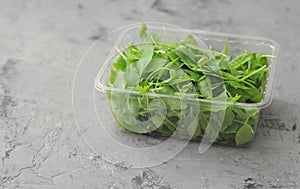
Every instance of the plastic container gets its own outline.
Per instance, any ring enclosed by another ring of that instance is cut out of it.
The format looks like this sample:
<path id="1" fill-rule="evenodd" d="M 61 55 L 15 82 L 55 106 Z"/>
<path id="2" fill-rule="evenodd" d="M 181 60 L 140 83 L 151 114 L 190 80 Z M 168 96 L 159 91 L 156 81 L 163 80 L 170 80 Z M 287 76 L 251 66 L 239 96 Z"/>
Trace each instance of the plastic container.
<path id="1" fill-rule="evenodd" d="M 120 50 L 125 49 L 128 42 L 138 44 L 143 43 L 139 37 L 140 25 L 135 25 L 124 30 L 116 41 L 115 45 L 117 49 L 112 49 L 97 76 L 95 80 L 95 86 L 98 90 L 107 94 L 111 111 L 116 120 L 125 129 L 136 133 L 157 136 L 163 136 L 168 137 L 173 136 L 184 139 L 198 141 L 204 141 L 237 146 L 247 144 L 253 140 L 256 130 L 259 118 L 260 110 L 266 107 L 271 103 L 272 97 L 272 91 L 274 83 L 279 50 L 278 43 L 270 39 L 212 32 L 197 30 L 183 30 L 179 28 L 169 27 L 162 27 L 155 25 L 148 25 L 149 32 L 154 32 L 159 33 L 164 32 L 169 34 L 164 40 L 177 40 L 185 39 L 188 34 L 192 34 L 202 48 L 208 48 L 211 44 L 216 51 L 222 51 L 225 41 L 228 40 L 229 54 L 235 54 L 243 51 L 263 53 L 275 56 L 269 59 L 269 70 L 267 74 L 267 82 L 265 88 L 263 100 L 258 103 L 234 103 L 223 101 L 201 99 L 183 95 L 177 96 L 166 94 L 149 93 L 145 94 L 138 91 L 109 87 L 110 80 L 109 79 L 113 60 Z M 142 110 L 137 107 L 144 102 L 150 110 L 143 115 Z M 232 119 L 230 130 L 222 129 L 227 119 Z M 180 119 L 174 119 L 174 114 L 179 115 Z M 244 114 L 249 116 L 240 116 Z"/>

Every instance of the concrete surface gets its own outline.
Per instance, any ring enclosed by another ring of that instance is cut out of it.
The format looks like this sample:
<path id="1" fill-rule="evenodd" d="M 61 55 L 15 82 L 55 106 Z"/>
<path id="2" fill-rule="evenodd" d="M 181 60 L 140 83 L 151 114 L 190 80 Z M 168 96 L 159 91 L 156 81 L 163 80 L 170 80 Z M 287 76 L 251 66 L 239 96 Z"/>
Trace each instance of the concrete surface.
<path id="1" fill-rule="evenodd" d="M 172 1 L 162 0 L 134 0 L 130 1 L 112 0 L 89 0 L 33 1 L 2 0 L 0 4 L 0 158 L 0 188 L 101 188 L 105 189 L 138 188 L 150 189 L 231 188 L 300 188 L 300 124 L 299 120 L 300 68 L 300 40 L 298 36 L 300 31 L 300 2 L 296 0 L 248 0 L 244 1 L 224 0 L 213 1 L 203 0 Z M 154 21 L 171 23 L 187 28 L 199 29 L 268 37 L 278 41 L 282 48 L 272 106 L 263 111 L 256 139 L 249 148 L 238 148 L 214 146 L 201 157 L 186 149 L 191 158 L 187 160 L 174 159 L 159 166 L 141 169 L 133 169 L 111 164 L 91 152 L 80 137 L 74 122 L 71 103 L 71 92 L 73 75 L 81 57 L 89 46 L 106 32 L 124 25 L 144 21 Z"/>

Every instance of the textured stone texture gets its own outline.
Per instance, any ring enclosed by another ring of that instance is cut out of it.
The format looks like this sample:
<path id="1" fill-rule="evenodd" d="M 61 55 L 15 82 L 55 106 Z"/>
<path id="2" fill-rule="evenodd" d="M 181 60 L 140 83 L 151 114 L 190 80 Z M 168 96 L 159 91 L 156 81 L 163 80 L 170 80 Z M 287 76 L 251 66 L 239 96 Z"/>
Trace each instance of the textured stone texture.
<path id="1" fill-rule="evenodd" d="M 0 126 L 0 188 L 99 188 L 103 189 L 130 188 L 158 189 L 191 188 L 300 188 L 300 147 L 299 96 L 300 92 L 299 81 L 300 38 L 297 37 L 300 31 L 300 4 L 298 0 L 248 0 L 244 1 L 224 0 L 211 1 L 205 0 L 174 1 L 160 0 L 134 0 L 130 1 L 112 0 L 92 1 L 94 0 L 30 1 L 16 1 L 2 0 L 0 4 Z M 72 112 L 71 97 L 72 79 L 80 58 L 93 41 L 98 39 L 107 32 L 124 25 L 144 21 L 154 21 L 170 23 L 189 28 L 268 37 L 278 41 L 282 48 L 279 64 L 273 104 L 263 111 L 256 139 L 249 148 L 238 148 L 214 146 L 200 158 L 191 149 L 194 143 L 183 152 L 189 154 L 191 160 L 182 160 L 178 157 L 160 166 L 142 169 L 127 169 L 117 165 L 113 165 L 94 155 L 80 138 L 75 126 Z"/>

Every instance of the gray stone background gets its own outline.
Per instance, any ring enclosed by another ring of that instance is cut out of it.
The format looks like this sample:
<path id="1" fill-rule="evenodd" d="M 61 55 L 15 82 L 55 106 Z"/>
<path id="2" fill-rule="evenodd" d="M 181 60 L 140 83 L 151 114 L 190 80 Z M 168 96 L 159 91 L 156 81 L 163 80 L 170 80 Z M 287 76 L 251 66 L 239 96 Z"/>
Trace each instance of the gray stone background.
<path id="1" fill-rule="evenodd" d="M 38 1 L 1 0 L 0 6 L 0 188 L 101 188 L 105 189 L 138 188 L 150 189 L 231 188 L 300 188 L 300 125 L 299 121 L 300 79 L 300 52 L 300 0 L 247 0 L 243 1 L 225 0 L 210 1 L 206 0 L 189 0 L 185 1 L 175 0 L 133 0 L 129 1 L 113 0 L 82 0 Z M 272 106 L 263 110 L 255 141 L 249 148 L 238 148 L 214 146 L 198 160 L 184 160 L 174 159 L 156 167 L 141 169 L 129 169 L 108 163 L 96 156 L 88 149 L 79 136 L 73 118 L 71 100 L 72 79 L 80 58 L 89 46 L 107 32 L 124 25 L 145 21 L 153 21 L 164 22 L 188 28 L 267 37 L 278 41 L 282 48 Z"/>

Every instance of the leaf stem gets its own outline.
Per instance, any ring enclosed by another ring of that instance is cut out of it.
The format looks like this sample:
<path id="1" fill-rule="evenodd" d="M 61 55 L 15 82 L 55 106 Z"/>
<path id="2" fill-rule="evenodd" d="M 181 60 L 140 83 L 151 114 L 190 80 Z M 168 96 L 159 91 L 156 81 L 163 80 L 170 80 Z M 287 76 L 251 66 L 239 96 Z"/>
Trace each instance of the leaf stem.
<path id="1" fill-rule="evenodd" d="M 246 79 L 259 72 L 265 68 L 266 68 L 267 65 L 265 65 L 260 68 L 254 71 L 240 79 L 238 80 L 240 81 L 244 81 Z"/>
<path id="2" fill-rule="evenodd" d="M 116 46 L 115 47 L 116 49 L 121 56 L 126 60 L 127 60 L 127 57 L 122 53 L 124 52 L 120 52 L 122 51 Z"/>

